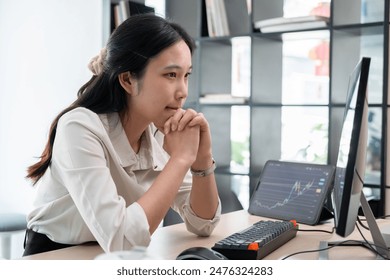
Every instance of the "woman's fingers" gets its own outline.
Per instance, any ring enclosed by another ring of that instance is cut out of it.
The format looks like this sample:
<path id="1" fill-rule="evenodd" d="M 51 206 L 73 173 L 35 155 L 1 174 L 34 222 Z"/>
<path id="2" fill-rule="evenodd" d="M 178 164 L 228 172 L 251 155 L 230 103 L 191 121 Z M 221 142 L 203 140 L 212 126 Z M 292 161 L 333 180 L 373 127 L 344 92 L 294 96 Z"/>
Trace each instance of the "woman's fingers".
<path id="1" fill-rule="evenodd" d="M 179 109 L 173 116 L 166 121 L 163 128 L 164 134 L 166 134 L 170 132 L 171 131 L 181 131 L 191 122 L 198 116 L 198 114 L 195 110 L 191 109 L 183 110 L 185 109 Z M 190 125 L 193 126 L 194 124 Z"/>
<path id="2" fill-rule="evenodd" d="M 203 113 L 197 113 L 194 117 L 188 124 L 188 126 L 192 126 L 199 125 L 201 126 L 207 122 L 205 118 L 204 117 Z"/>
<path id="3" fill-rule="evenodd" d="M 178 123 L 177 128 L 178 131 L 181 131 L 197 116 L 197 112 L 195 110 L 191 109 L 187 109 L 182 116 Z"/>

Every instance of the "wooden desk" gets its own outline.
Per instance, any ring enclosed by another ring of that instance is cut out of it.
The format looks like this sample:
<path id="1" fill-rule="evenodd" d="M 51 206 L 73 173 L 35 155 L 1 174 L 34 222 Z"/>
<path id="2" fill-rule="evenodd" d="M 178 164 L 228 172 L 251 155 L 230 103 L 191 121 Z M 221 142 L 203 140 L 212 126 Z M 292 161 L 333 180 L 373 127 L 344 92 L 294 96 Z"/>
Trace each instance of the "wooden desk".
<path id="1" fill-rule="evenodd" d="M 269 218 L 263 218 L 251 215 L 245 210 L 223 214 L 220 223 L 210 237 L 199 237 L 188 232 L 183 224 L 178 224 L 158 229 L 152 237 L 151 243 L 147 250 L 148 254 L 159 259 L 175 259 L 178 254 L 187 248 L 199 246 L 208 247 L 212 247 L 214 243 L 233 233 L 244 229 L 257 221 Z M 276 260 L 296 252 L 319 249 L 319 241 L 337 241 L 343 239 L 334 234 L 322 232 L 309 232 L 299 231 L 297 236 L 284 245 L 265 257 L 265 259 Z M 93 259 L 98 255 L 104 253 L 99 245 L 82 245 L 24 257 L 23 259 L 56 260 L 83 260 Z M 349 260 L 360 259 L 375 259 L 375 255 L 368 250 L 358 246 L 343 246 L 330 249 L 329 254 L 329 259 L 345 259 Z M 300 229 L 321 230 L 332 231 L 333 221 L 316 226 L 300 225 Z M 287 259 L 318 259 L 318 252 L 308 253 L 295 255 Z M 354 232 L 348 239 L 363 240 L 358 232 Z M 371 235 L 366 231 L 364 231 L 366 239 L 371 240 Z M 380 225 L 389 221 L 378 221 L 379 227 Z"/>

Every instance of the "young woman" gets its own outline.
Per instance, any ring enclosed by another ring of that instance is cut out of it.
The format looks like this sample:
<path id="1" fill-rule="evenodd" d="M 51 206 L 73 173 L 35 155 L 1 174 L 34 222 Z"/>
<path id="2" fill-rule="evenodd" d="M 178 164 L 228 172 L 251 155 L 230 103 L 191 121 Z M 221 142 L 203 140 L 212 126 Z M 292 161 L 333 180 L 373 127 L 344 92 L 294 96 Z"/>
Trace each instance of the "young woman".
<path id="1" fill-rule="evenodd" d="M 118 27 L 111 36 L 105 49 L 89 63 L 89 67 L 95 75 L 79 90 L 77 100 L 57 116 L 51 126 L 48 142 L 38 162 L 28 168 L 28 176 L 38 187 L 34 208 L 28 216 L 28 228 L 26 235 L 24 256 L 96 240 L 105 252 L 128 249 L 134 246 L 148 246 L 153 233 L 159 225 L 170 207 L 177 211 L 183 219 L 189 231 L 200 236 L 209 236 L 219 220 L 221 208 L 214 175 L 215 163 L 212 157 L 210 128 L 205 117 L 191 109 L 182 108 L 188 94 L 188 78 L 192 70 L 191 58 L 194 45 L 190 36 L 179 26 L 160 17 L 149 14 L 131 17 Z"/>

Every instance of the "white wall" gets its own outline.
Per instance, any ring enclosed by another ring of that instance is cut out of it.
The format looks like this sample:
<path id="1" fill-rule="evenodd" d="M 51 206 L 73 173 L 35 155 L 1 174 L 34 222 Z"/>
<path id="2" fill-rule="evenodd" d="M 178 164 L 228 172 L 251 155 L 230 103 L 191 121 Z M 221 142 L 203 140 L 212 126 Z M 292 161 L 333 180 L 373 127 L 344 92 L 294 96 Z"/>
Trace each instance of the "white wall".
<path id="1" fill-rule="evenodd" d="M 34 193 L 34 189 L 25 178 L 27 166 L 35 162 L 35 157 L 39 156 L 44 146 L 50 124 L 55 115 L 73 101 L 77 95 L 77 91 L 91 76 L 87 68 L 88 60 L 98 53 L 105 39 L 103 26 L 108 24 L 103 16 L 104 0 L 17 0 L 0 0 L 0 158 L 0 212 L 19 212 L 26 213 L 31 209 Z"/>

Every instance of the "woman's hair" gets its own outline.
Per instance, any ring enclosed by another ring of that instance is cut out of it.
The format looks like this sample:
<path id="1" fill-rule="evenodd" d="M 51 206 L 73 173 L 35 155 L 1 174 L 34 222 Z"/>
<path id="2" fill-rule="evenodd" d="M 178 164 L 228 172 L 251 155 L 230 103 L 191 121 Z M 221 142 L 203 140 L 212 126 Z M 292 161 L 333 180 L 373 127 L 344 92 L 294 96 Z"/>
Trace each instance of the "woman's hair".
<path id="1" fill-rule="evenodd" d="M 106 48 L 106 54 L 102 62 L 102 71 L 98 75 L 94 75 L 86 84 L 82 86 L 78 92 L 78 98 L 68 107 L 58 114 L 52 123 L 50 128 L 48 140 L 38 162 L 27 168 L 27 178 L 32 179 L 34 186 L 43 175 L 51 163 L 53 145 L 56 133 L 57 124 L 61 116 L 73 109 L 79 107 L 84 107 L 98 114 L 116 112 L 120 113 L 127 109 L 127 94 L 120 84 L 118 76 L 122 73 L 129 72 L 137 79 L 142 79 L 147 65 L 150 59 L 156 56 L 165 49 L 182 40 L 187 44 L 192 54 L 195 47 L 193 40 L 182 27 L 161 17 L 151 14 L 133 15 L 116 28 L 109 38 Z"/>

